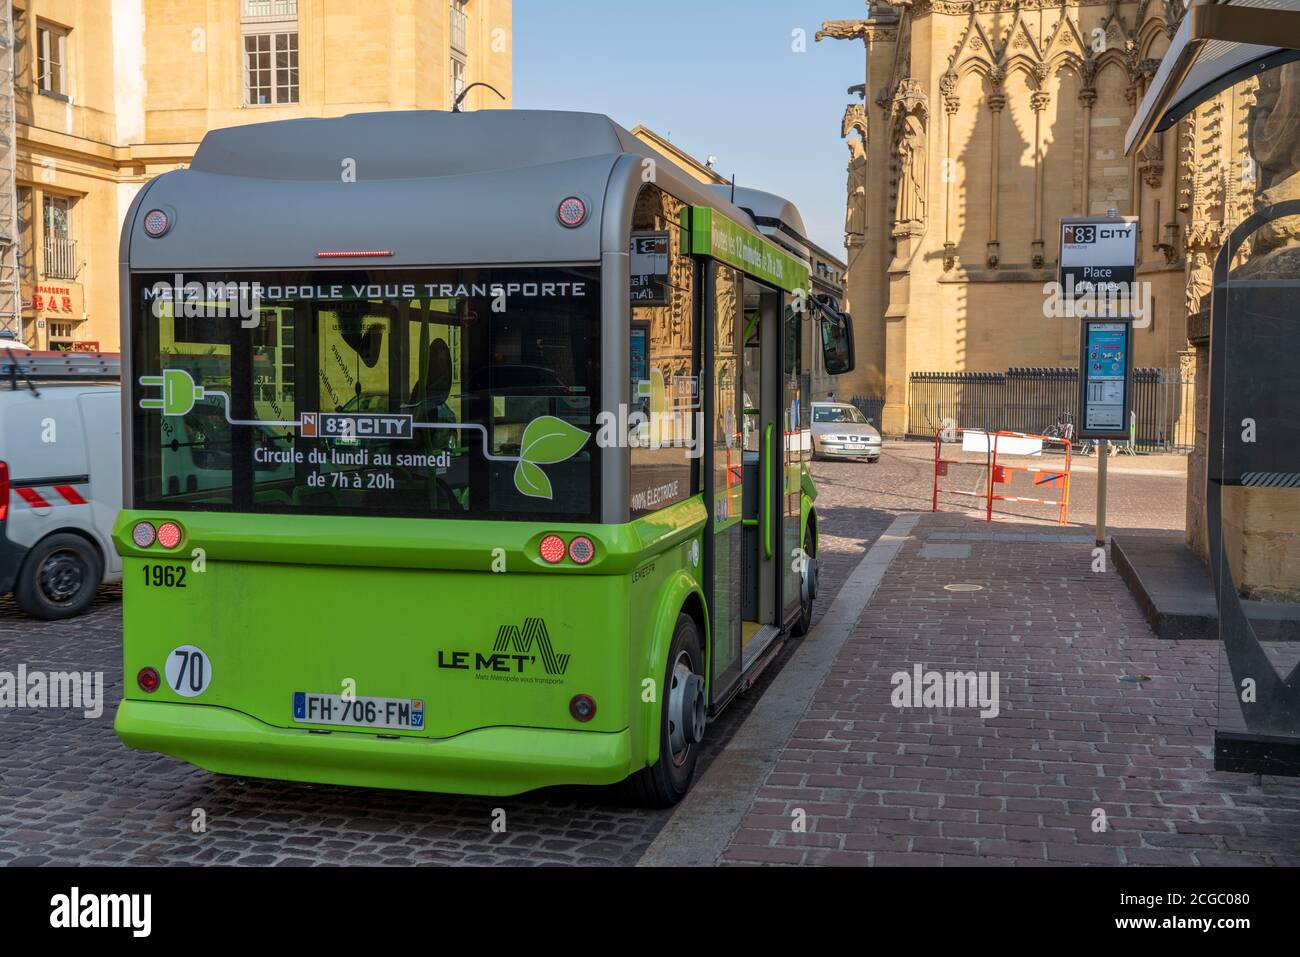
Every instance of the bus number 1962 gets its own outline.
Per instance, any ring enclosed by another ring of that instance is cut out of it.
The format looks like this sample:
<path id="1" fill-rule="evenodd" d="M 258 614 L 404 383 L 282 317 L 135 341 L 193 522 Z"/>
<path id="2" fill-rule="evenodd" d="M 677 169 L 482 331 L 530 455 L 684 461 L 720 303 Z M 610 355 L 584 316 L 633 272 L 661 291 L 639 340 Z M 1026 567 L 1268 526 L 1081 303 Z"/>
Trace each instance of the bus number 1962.
<path id="1" fill-rule="evenodd" d="M 170 565 L 146 564 L 143 568 L 145 583 L 147 587 L 185 588 L 186 567 L 182 565 Z"/>

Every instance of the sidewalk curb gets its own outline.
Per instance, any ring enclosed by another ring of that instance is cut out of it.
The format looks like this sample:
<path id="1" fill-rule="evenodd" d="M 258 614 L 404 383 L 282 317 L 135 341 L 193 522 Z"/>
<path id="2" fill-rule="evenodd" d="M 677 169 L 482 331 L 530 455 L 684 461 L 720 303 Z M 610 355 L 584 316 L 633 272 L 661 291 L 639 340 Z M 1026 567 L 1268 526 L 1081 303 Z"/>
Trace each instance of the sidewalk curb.
<path id="1" fill-rule="evenodd" d="M 899 516 L 875 542 L 844 583 L 831 606 L 764 693 L 734 737 L 674 811 L 660 833 L 638 861 L 637 866 L 711 866 L 718 860 L 752 804 L 755 794 L 776 763 L 783 748 L 888 569 L 921 516 L 917 513 Z"/>

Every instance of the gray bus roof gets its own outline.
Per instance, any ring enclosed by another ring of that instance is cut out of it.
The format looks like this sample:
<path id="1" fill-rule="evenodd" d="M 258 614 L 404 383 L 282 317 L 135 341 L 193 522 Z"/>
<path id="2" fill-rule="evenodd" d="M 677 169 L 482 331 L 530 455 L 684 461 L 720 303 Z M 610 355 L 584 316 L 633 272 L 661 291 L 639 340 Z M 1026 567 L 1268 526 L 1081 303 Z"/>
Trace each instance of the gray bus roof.
<path id="1" fill-rule="evenodd" d="M 752 219 L 726 196 L 699 182 L 606 116 L 590 113 L 514 110 L 462 112 L 420 111 L 365 113 L 326 119 L 294 119 L 214 130 L 205 136 L 189 168 L 162 174 L 143 188 L 123 225 L 122 263 L 132 270 L 304 269 L 332 265 L 353 267 L 597 262 L 615 241 L 625 253 L 626 237 L 619 239 L 601 228 L 607 194 L 619 159 L 629 154 L 654 161 L 654 181 L 687 204 L 711 206 L 756 233 Z M 562 199 L 580 195 L 590 207 L 588 221 L 574 230 L 561 226 L 555 214 Z M 173 227 L 160 239 L 147 238 L 138 222 L 144 211 L 162 207 L 174 217 Z M 392 250 L 391 257 L 321 261 L 318 251 Z"/>

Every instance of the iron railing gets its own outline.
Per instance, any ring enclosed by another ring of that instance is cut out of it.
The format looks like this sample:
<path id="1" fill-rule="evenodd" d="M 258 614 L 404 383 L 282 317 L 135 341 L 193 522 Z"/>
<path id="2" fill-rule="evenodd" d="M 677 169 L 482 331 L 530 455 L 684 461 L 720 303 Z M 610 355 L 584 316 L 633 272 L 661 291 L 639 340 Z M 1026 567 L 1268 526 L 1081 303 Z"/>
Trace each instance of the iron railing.
<path id="1" fill-rule="evenodd" d="M 881 396 L 869 396 L 855 395 L 850 401 L 867 418 L 870 423 L 879 429 L 882 425 L 883 410 L 885 403 L 885 398 Z"/>
<path id="2" fill-rule="evenodd" d="M 1043 434 L 1065 416 L 1075 419 L 1078 405 L 1078 370 L 1074 368 L 1013 368 L 1004 373 L 980 372 L 915 372 L 910 375 L 908 435 L 931 438 L 939 428 L 950 427 L 1016 431 Z M 1134 370 L 1133 412 L 1136 416 L 1136 447 L 1144 451 L 1190 451 L 1195 442 L 1194 381 L 1173 370 L 1141 368 Z"/>
<path id="3" fill-rule="evenodd" d="M 45 240 L 44 261 L 44 274 L 46 278 L 77 279 L 76 240 L 46 234 Z"/>

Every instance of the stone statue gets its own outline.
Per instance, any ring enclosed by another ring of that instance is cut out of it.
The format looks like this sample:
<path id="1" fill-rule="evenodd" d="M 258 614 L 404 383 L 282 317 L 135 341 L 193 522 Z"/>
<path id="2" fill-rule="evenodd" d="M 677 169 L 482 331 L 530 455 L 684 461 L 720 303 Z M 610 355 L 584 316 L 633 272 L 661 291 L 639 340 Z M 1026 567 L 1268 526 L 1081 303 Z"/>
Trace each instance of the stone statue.
<path id="1" fill-rule="evenodd" d="M 866 235 L 866 193 L 867 161 L 865 148 L 861 140 L 855 138 L 848 141 L 850 156 L 848 167 L 847 204 L 845 227 L 846 245 L 857 245 Z"/>
<path id="2" fill-rule="evenodd" d="M 1212 290 L 1212 270 L 1208 263 L 1207 254 L 1203 251 L 1195 251 L 1189 258 L 1188 274 L 1186 290 L 1186 308 L 1188 316 L 1195 316 L 1201 311 L 1203 298 Z"/>
<path id="3" fill-rule="evenodd" d="M 926 174 L 925 157 L 925 132 L 921 118 L 908 112 L 902 119 L 897 144 L 899 177 L 897 197 L 896 222 L 900 225 L 921 224 L 924 219 L 924 179 Z"/>

